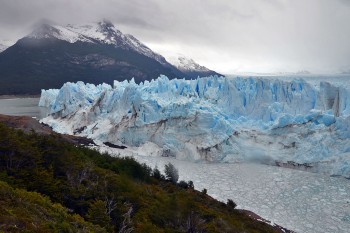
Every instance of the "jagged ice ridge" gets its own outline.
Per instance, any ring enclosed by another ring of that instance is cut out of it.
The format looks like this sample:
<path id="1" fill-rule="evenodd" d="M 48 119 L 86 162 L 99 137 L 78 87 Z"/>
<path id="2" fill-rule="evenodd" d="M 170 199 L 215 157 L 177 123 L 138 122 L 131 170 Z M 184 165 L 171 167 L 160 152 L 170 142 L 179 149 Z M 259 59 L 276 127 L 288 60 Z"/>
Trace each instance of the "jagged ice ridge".
<path id="1" fill-rule="evenodd" d="M 291 161 L 301 164 L 307 163 L 307 168 L 312 171 L 341 176 L 350 177 L 350 91 L 345 88 L 333 86 L 325 82 L 320 83 L 319 90 L 303 80 L 296 80 L 289 82 L 256 78 L 239 78 L 209 77 L 192 80 L 176 79 L 170 80 L 162 75 L 158 79 L 137 84 L 133 81 L 115 82 L 113 87 L 106 84 L 96 85 L 79 83 L 67 83 L 59 90 L 42 90 L 39 106 L 49 107 L 50 116 L 41 120 L 58 132 L 86 136 L 98 142 L 108 142 L 148 151 L 150 155 L 161 156 L 174 156 L 180 159 L 225 162 L 252 161 L 273 164 L 277 161 L 284 162 Z"/>

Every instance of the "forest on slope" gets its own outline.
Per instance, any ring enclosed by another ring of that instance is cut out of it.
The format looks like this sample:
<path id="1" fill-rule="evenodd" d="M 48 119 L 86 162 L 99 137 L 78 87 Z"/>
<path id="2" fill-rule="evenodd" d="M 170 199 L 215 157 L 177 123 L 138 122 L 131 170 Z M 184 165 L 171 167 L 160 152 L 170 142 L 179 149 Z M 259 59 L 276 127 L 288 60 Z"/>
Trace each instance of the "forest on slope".
<path id="1" fill-rule="evenodd" d="M 235 209 L 234 201 L 230 200 L 226 203 L 219 202 L 207 195 L 205 191 L 195 191 L 191 182 L 182 181 L 178 183 L 159 173 L 157 168 L 153 169 L 130 158 L 115 158 L 70 142 L 59 135 L 42 135 L 34 131 L 28 132 L 11 128 L 1 123 L 0 125 L 0 232 L 280 232 L 269 225 L 252 219 L 240 210 Z"/>

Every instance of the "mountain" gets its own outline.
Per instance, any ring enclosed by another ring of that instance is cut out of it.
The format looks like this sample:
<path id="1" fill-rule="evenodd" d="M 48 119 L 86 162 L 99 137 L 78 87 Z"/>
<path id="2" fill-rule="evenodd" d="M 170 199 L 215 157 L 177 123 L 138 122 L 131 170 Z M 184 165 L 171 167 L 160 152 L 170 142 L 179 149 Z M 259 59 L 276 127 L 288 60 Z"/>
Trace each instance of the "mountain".
<path id="1" fill-rule="evenodd" d="M 112 23 L 105 20 L 97 23 L 93 23 L 84 25 L 75 25 L 69 24 L 66 26 L 43 24 L 41 25 L 28 36 L 29 38 L 42 39 L 54 38 L 69 42 L 70 43 L 82 42 L 113 45 L 114 47 L 137 52 L 138 53 L 154 59 L 160 63 L 165 65 L 169 65 L 162 56 L 153 52 L 152 50 L 147 47 L 134 37 L 128 34 L 124 34 L 120 31 L 114 27 Z"/>
<path id="2" fill-rule="evenodd" d="M 180 56 L 175 56 L 165 58 L 171 63 L 171 64 L 191 78 L 204 77 L 217 75 L 220 76 L 224 76 L 220 74 L 203 66 L 200 65 L 190 58 L 188 58 L 182 55 L 178 55 Z"/>
<path id="3" fill-rule="evenodd" d="M 143 44 L 137 39 L 133 36 L 129 34 L 124 34 L 120 31 L 115 28 L 113 24 L 107 21 L 103 21 L 96 24 L 89 24 L 81 26 L 71 25 L 67 25 L 67 29 L 77 33 L 79 35 L 83 35 L 87 38 L 93 39 L 95 41 L 99 41 L 100 43 L 111 44 L 118 48 L 122 48 L 126 50 L 131 50 L 148 57 L 152 58 L 162 64 L 168 66 L 169 64 L 165 59 L 165 58 L 158 54 L 154 52 L 149 48 Z M 71 41 L 78 40 L 78 37 L 76 40 L 73 35 L 73 38 L 70 38 Z"/>
<path id="4" fill-rule="evenodd" d="M 57 88 L 68 82 L 84 81 L 95 84 L 104 82 L 112 84 L 113 80 L 122 80 L 134 78 L 137 83 L 156 77 L 163 74 L 171 78 L 187 78 L 204 75 L 203 70 L 183 72 L 166 61 L 164 57 L 154 52 L 133 36 L 123 33 L 115 28 L 113 24 L 107 21 L 83 25 L 71 25 L 63 26 L 45 22 L 40 24 L 28 35 L 18 41 L 0 54 L 0 94 L 39 94 L 41 89 Z"/>
<path id="5" fill-rule="evenodd" d="M 58 132 L 88 137 L 97 141 L 126 146 L 131 153 L 151 153 L 156 156 L 173 156 L 180 159 L 222 162 L 250 161 L 285 166 L 290 165 L 312 171 L 350 177 L 350 89 L 335 86 L 322 81 L 318 88 L 302 80 L 286 81 L 255 78 L 234 78 L 214 77 L 200 78 L 193 80 L 172 79 L 162 76 L 156 80 L 137 85 L 133 82 L 116 82 L 113 87 L 106 85 L 95 86 L 78 83 L 67 83 L 59 90 L 42 91 L 40 105 L 49 107 L 51 116 L 41 120 Z"/>
<path id="6" fill-rule="evenodd" d="M 1 44 L 0 45 L 0 53 L 8 48 L 8 46 Z"/>
<path id="7" fill-rule="evenodd" d="M 12 41 L 0 38 L 0 53 L 7 49 L 9 47 L 14 44 Z"/>

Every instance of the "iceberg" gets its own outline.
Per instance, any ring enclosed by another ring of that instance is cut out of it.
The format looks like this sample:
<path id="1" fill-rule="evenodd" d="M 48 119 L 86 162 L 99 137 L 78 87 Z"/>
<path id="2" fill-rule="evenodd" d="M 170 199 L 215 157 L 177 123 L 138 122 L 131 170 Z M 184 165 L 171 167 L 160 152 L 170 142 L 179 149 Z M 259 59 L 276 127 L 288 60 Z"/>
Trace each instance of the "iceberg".
<path id="1" fill-rule="evenodd" d="M 60 90 L 42 90 L 39 106 L 48 107 L 50 115 L 42 120 L 56 131 L 62 133 L 86 136 L 98 142 L 107 142 L 132 148 L 141 148 L 145 145 L 154 145 L 157 150 L 161 147 L 162 152 L 156 154 L 194 161 L 201 160 L 220 162 L 229 162 L 252 161 L 273 164 L 277 161 L 282 162 L 292 161 L 299 164 L 308 164 L 314 171 L 350 177 L 349 161 L 350 141 L 350 91 L 342 87 L 337 87 L 325 82 L 321 82 L 318 89 L 300 78 L 290 81 L 274 80 L 259 78 L 228 78 L 215 76 L 199 78 L 193 80 L 177 79 L 170 80 L 165 76 L 138 84 L 133 80 L 120 82 L 115 81 L 113 86 L 106 84 L 94 85 L 81 82 L 64 84 Z"/>

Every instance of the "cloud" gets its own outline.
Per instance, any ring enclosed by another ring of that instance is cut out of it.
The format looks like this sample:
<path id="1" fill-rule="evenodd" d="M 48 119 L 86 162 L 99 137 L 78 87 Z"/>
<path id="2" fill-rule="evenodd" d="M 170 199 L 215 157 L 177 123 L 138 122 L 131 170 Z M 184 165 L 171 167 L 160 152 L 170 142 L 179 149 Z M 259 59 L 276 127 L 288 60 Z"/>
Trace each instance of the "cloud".
<path id="1" fill-rule="evenodd" d="M 264 72 L 309 70 L 313 72 L 334 72 L 350 69 L 350 28 L 348 24 L 350 20 L 350 0 L 253 0 L 249 1 L 243 0 L 130 0 L 126 1 L 116 0 L 32 0 L 28 1 L 14 0 L 0 0 L 0 38 L 6 39 L 10 37 L 16 38 L 29 25 L 42 18 L 48 18 L 61 24 L 90 22 L 106 18 L 113 22 L 116 26 L 124 32 L 132 34 L 154 49 L 166 55 L 178 52 L 184 54 L 213 69 L 226 73 L 243 71 Z"/>

